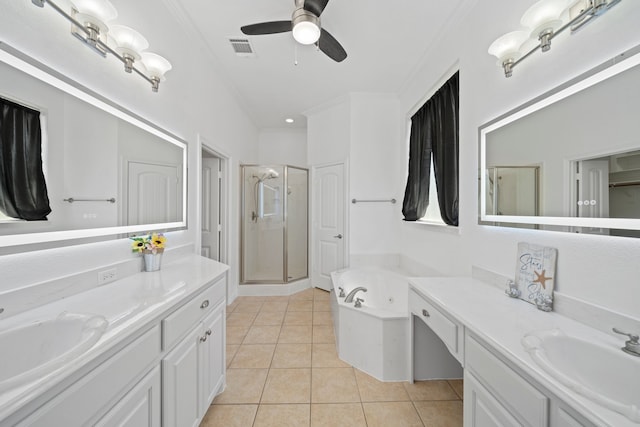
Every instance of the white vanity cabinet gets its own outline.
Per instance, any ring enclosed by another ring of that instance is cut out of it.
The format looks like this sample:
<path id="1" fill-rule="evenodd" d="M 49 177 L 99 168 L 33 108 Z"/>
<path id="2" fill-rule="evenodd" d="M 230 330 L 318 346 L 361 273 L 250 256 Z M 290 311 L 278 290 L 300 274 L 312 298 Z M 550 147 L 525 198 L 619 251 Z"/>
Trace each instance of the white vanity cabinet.
<path id="1" fill-rule="evenodd" d="M 224 383 L 224 355 L 225 347 L 224 338 L 225 306 L 224 283 L 211 287 L 163 320 L 164 342 L 171 344 L 179 337 L 185 337 L 174 346 L 166 348 L 171 349 L 161 362 L 163 395 L 162 410 L 163 427 L 177 427 L 198 426 L 209 405 Z"/>

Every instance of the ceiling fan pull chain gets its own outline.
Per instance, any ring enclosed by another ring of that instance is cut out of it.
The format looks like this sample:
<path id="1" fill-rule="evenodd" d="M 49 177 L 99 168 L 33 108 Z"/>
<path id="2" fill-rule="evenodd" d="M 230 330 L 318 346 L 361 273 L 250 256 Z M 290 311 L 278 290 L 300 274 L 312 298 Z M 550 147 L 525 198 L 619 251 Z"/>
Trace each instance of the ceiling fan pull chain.
<path id="1" fill-rule="evenodd" d="M 298 50 L 297 43 L 294 43 L 294 65 L 297 66 L 298 64 Z"/>

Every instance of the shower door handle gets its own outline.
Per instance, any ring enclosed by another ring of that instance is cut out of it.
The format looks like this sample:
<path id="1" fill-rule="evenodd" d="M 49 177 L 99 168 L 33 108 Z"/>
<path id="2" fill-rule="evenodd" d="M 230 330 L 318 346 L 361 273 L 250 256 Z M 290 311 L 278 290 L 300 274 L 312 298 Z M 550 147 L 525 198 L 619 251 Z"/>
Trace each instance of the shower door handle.
<path id="1" fill-rule="evenodd" d="M 339 239 L 342 239 L 343 235 L 342 237 L 342 234 L 339 234 L 332 237 Z"/>

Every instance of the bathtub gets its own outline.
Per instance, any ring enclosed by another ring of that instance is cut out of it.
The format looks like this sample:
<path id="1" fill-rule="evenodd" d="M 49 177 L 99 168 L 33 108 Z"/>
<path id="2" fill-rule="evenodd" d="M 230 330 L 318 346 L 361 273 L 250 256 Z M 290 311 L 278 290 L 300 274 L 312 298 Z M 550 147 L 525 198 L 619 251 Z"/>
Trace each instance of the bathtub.
<path id="1" fill-rule="evenodd" d="M 382 381 L 409 381 L 411 374 L 409 352 L 410 348 L 408 298 L 408 279 L 400 272 L 372 267 L 342 270 L 332 273 L 331 303 L 338 354 L 342 360 Z M 356 309 L 353 303 L 345 303 L 343 298 L 338 297 L 341 286 L 346 294 L 358 286 L 367 287 L 367 292 L 359 292 L 356 296 L 363 299 L 362 307 Z"/>

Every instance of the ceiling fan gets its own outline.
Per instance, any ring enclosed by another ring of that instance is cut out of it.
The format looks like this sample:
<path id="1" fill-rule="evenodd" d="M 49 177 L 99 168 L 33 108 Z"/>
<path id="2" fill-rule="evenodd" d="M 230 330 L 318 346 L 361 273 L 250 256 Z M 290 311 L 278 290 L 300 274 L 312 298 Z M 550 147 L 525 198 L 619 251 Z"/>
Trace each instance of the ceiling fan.
<path id="1" fill-rule="evenodd" d="M 301 44 L 312 44 L 316 43 L 320 50 L 336 62 L 341 62 L 347 57 L 347 53 L 338 41 L 327 31 L 320 24 L 320 16 L 325 8 L 329 0 L 295 0 L 295 4 L 296 8 L 293 13 L 290 21 L 273 21 L 254 24 L 241 27 L 241 31 L 246 35 L 261 35 L 281 33 L 292 31 L 294 39 Z"/>

